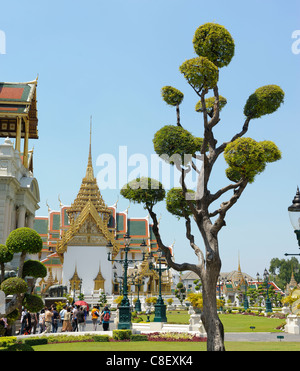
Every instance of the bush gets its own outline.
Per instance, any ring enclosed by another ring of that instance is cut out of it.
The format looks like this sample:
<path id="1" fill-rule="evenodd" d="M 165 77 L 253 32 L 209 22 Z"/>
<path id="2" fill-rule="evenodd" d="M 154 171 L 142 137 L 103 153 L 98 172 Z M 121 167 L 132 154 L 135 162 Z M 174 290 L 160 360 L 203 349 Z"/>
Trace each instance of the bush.
<path id="1" fill-rule="evenodd" d="M 134 334 L 130 336 L 130 340 L 133 341 L 148 341 L 148 339 L 147 335 L 135 334 Z"/>
<path id="2" fill-rule="evenodd" d="M 10 346 L 6 349 L 2 349 L 5 351 L 34 351 L 34 349 L 29 344 L 21 343 L 22 344 L 18 343 L 19 344 L 14 344 Z"/>
<path id="3" fill-rule="evenodd" d="M 10 277 L 3 281 L 0 287 L 3 292 L 7 295 L 12 295 L 21 293 L 25 293 L 28 289 L 28 286 L 26 282 L 22 279 L 18 277 Z"/>
<path id="4" fill-rule="evenodd" d="M 30 312 L 34 313 L 35 312 L 39 312 L 43 307 L 44 309 L 44 303 L 40 296 L 36 296 L 38 295 L 25 294 L 25 298 L 24 299 L 23 304 Z"/>
<path id="5" fill-rule="evenodd" d="M 27 276 L 31 276 L 37 278 L 42 278 L 47 276 L 47 269 L 45 265 L 39 261 L 33 260 L 26 260 L 23 267 L 23 273 L 22 271 L 23 278 Z"/>
<path id="6" fill-rule="evenodd" d="M 43 242 L 39 234 L 34 230 L 30 228 L 25 227 L 23 228 L 19 228 L 12 231 L 9 235 L 6 241 L 6 246 L 12 253 L 23 252 L 34 254 L 40 252 L 43 246 Z"/>
<path id="7" fill-rule="evenodd" d="M 95 342 L 109 342 L 109 336 L 107 335 L 96 335 L 92 337 Z"/>
<path id="8" fill-rule="evenodd" d="M 41 338 L 36 338 L 26 339 L 24 340 L 24 344 L 27 344 L 31 346 L 40 345 L 48 344 L 48 342 L 47 338 L 43 337 Z"/>
<path id="9" fill-rule="evenodd" d="M 132 336 L 132 331 L 130 330 L 113 330 L 113 339 L 116 340 L 126 340 L 130 339 L 131 334 Z"/>
<path id="10" fill-rule="evenodd" d="M 17 339 L 17 337 L 14 337 L 10 336 L 8 337 L 1 337 L 0 340 L 0 347 L 7 347 L 16 343 Z"/>

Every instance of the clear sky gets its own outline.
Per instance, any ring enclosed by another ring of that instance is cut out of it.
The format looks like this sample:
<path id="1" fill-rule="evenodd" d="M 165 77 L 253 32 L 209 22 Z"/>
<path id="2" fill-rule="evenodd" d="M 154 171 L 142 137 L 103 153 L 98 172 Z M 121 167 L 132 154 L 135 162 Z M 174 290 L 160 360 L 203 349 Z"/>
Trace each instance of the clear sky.
<path id="1" fill-rule="evenodd" d="M 46 200 L 53 211 L 59 208 L 58 195 L 64 205 L 69 205 L 77 195 L 87 164 L 90 114 L 93 118 L 92 152 L 94 169 L 104 199 L 108 205 L 113 205 L 119 197 L 118 208 L 121 212 L 128 207 L 128 201 L 119 196 L 119 175 L 118 167 L 125 162 L 128 175 L 142 165 L 131 162 L 142 157 L 150 168 L 154 133 L 163 126 L 176 123 L 176 112 L 162 101 L 160 90 L 165 85 L 173 85 L 186 95 L 181 107 L 182 125 L 196 136 L 201 136 L 203 132 L 201 116 L 193 110 L 198 98 L 179 72 L 179 66 L 187 59 L 195 57 L 192 41 L 195 29 L 206 22 L 216 22 L 226 27 L 235 40 L 235 55 L 230 65 L 220 70 L 219 93 L 227 98 L 228 104 L 223 110 L 216 134 L 219 143 L 230 138 L 241 129 L 244 120 L 243 108 L 248 96 L 261 86 L 268 84 L 278 84 L 285 92 L 285 102 L 276 113 L 253 121 L 247 135 L 257 140 L 273 140 L 282 152 L 282 160 L 271 165 L 248 186 L 238 203 L 229 212 L 226 220 L 227 226 L 219 233 L 219 239 L 223 273 L 237 268 L 239 252 L 242 270 L 253 276 L 264 271 L 273 257 L 284 258 L 284 252 L 295 253 L 300 252 L 289 220 L 287 208 L 291 203 L 300 180 L 299 156 L 300 46 L 291 34 L 300 29 L 300 0 L 281 1 L 273 0 L 243 2 L 236 0 L 216 0 L 212 2 L 197 0 L 78 0 L 24 1 L 9 0 L 1 4 L 0 29 L 6 36 L 5 54 L 0 54 L 0 80 L 9 82 L 34 80 L 38 74 L 38 92 L 39 140 L 29 142 L 34 148 L 34 174 L 39 183 L 41 198 L 39 216 L 47 215 Z M 175 243 L 175 257 L 178 262 L 196 262 L 196 258 L 185 238 L 184 223 L 166 212 L 163 203 L 155 209 L 161 218 L 160 228 L 164 244 Z M 100 179 L 108 165 L 100 162 L 106 155 L 116 160 L 116 189 L 104 189 Z M 224 176 L 225 162 L 221 157 L 211 180 L 212 192 L 229 183 Z M 131 205 L 128 212 L 131 217 L 148 215 L 140 205 Z M 194 227 L 196 241 L 202 247 L 200 235 Z M 127 157 L 119 161 L 119 155 L 126 148 Z"/>

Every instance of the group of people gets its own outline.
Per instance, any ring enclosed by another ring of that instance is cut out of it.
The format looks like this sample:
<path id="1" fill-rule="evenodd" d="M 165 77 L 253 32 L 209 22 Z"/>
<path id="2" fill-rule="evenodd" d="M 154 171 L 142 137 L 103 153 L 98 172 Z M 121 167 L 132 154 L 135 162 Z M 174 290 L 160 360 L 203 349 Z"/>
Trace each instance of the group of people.
<path id="1" fill-rule="evenodd" d="M 56 333 L 60 324 L 61 326 L 61 332 L 77 331 L 81 332 L 85 331 L 86 324 L 86 320 L 88 313 L 85 307 L 74 305 L 64 305 L 62 309 L 58 312 L 55 305 L 51 305 L 49 308 L 45 307 L 38 313 L 31 313 L 26 308 L 22 308 L 20 334 L 36 334 L 37 332 L 42 333 Z M 110 312 L 108 307 L 106 306 L 100 314 L 99 306 L 94 306 L 91 312 L 92 317 L 93 329 L 96 330 L 98 323 L 103 325 L 103 330 L 106 331 L 109 329 Z"/>

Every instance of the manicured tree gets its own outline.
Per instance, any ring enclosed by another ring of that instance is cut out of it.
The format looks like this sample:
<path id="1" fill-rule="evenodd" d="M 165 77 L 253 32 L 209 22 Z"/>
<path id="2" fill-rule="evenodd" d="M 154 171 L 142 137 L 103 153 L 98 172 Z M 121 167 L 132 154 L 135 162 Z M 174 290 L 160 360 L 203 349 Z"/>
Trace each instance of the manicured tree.
<path id="1" fill-rule="evenodd" d="M 6 245 L 0 244 L 0 257 L 1 275 L 0 281 L 1 283 L 4 279 L 5 269 L 5 263 L 6 263 L 10 262 L 13 258 L 13 253 L 8 249 Z"/>
<path id="2" fill-rule="evenodd" d="M 20 253 L 20 258 L 18 272 L 18 277 L 12 277 L 5 280 L 1 283 L 0 289 L 5 292 L 6 295 L 13 295 L 12 299 L 6 306 L 5 315 L 9 314 L 19 307 L 22 303 L 23 299 L 29 288 L 26 282 L 23 278 L 27 275 L 33 276 L 34 278 L 45 277 L 45 268 L 41 263 L 37 262 L 29 261 L 25 263 L 26 254 L 35 254 L 41 251 L 42 247 L 42 240 L 38 233 L 32 229 L 24 227 L 14 230 L 10 233 L 6 241 L 6 247 L 11 254 Z"/>
<path id="3" fill-rule="evenodd" d="M 30 289 L 31 293 L 33 292 L 37 278 L 43 278 L 47 276 L 47 269 L 45 265 L 39 261 L 33 260 L 28 260 L 24 262 L 23 271 L 23 279 L 27 276 L 33 277 L 34 279 L 32 283 L 32 285 Z"/>
<path id="4" fill-rule="evenodd" d="M 183 284 L 182 282 L 179 282 L 176 287 L 175 294 L 175 295 L 179 300 L 181 304 L 181 306 L 186 297 L 186 289 Z"/>
<path id="5" fill-rule="evenodd" d="M 187 238 L 198 259 L 198 264 L 185 263 L 179 264 L 172 260 L 169 248 L 165 246 L 160 235 L 157 217 L 152 206 L 145 205 L 153 221 L 153 231 L 160 249 L 164 252 L 169 266 L 178 271 L 194 271 L 202 281 L 203 308 L 201 318 L 207 333 L 207 350 L 225 350 L 223 326 L 217 314 L 216 291 L 217 282 L 221 266 L 219 247 L 218 234 L 225 225 L 225 218 L 227 213 L 238 200 L 248 184 L 253 182 L 256 175 L 265 170 L 266 164 L 280 159 L 281 153 L 274 143 L 267 141 L 258 142 L 250 138 L 241 138 L 247 133 L 250 123 L 256 119 L 276 111 L 283 102 L 284 98 L 284 93 L 278 85 L 269 85 L 258 88 L 247 100 L 244 107 L 245 120 L 241 129 L 230 139 L 218 145 L 215 136 L 214 129 L 220 121 L 220 112 L 227 102 L 225 97 L 220 97 L 218 83 L 220 69 L 229 64 L 234 54 L 235 46 L 233 38 L 223 26 L 213 23 L 206 23 L 197 29 L 193 40 L 194 48 L 198 57 L 187 60 L 179 68 L 185 79 L 200 99 L 195 109 L 201 113 L 203 121 L 202 131 L 203 139 L 195 137 L 183 127 L 182 123 L 179 118 L 175 126 L 170 125 L 159 130 L 155 135 L 153 141 L 155 151 L 170 164 L 179 167 L 178 156 L 185 159 L 181 166 L 181 180 L 182 190 L 196 226 L 202 237 L 204 244 L 204 251 L 197 245 L 191 230 L 191 217 L 184 214 Z M 209 189 L 209 185 L 215 164 L 222 153 L 228 165 L 226 172 L 227 177 L 231 182 L 215 192 Z M 195 199 L 191 201 L 185 185 L 185 174 L 192 169 L 198 173 L 197 189 Z M 228 194 L 228 198 L 219 205 L 213 205 Z M 195 162 L 195 158 L 203 161 L 200 170 Z M 213 93 L 213 97 L 207 97 L 209 90 Z M 173 215 L 179 216 L 179 211 L 172 211 Z M 195 141 L 202 144 L 195 148 Z M 175 162 L 172 157 L 173 153 L 177 156 Z M 132 199 L 128 193 L 127 198 Z M 194 133 L 199 128 L 194 128 Z M 169 204 L 168 209 L 172 208 Z"/>
<path id="6" fill-rule="evenodd" d="M 22 227 L 24 228 L 19 228 L 12 231 L 9 235 L 6 241 L 6 246 L 13 254 L 17 253 L 21 253 L 18 274 L 19 277 L 22 277 L 23 271 L 23 267 L 26 255 L 27 254 L 36 254 L 42 250 L 42 240 L 38 233 L 34 230 L 30 228 Z"/>

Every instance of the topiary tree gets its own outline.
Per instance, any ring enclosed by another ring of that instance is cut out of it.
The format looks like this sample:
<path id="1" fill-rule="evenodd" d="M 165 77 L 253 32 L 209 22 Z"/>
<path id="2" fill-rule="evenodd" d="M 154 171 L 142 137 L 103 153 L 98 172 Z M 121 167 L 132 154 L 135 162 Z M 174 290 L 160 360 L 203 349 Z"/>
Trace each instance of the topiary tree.
<path id="1" fill-rule="evenodd" d="M 27 276 L 33 277 L 34 279 L 32 283 L 32 285 L 30 289 L 31 293 L 33 292 L 37 278 L 43 278 L 47 276 L 47 269 L 45 265 L 39 261 L 33 260 L 28 260 L 24 262 L 23 271 L 23 279 Z"/>
<path id="2" fill-rule="evenodd" d="M 41 251 L 43 245 L 42 240 L 38 233 L 32 229 L 24 227 L 26 228 L 19 228 L 11 232 L 7 238 L 5 247 L 0 248 L 2 252 L 2 260 L 5 255 L 3 252 L 8 252 L 10 257 L 16 253 L 20 253 L 20 258 L 17 277 L 12 277 L 4 280 L 1 284 L 0 288 L 7 295 L 13 295 L 12 300 L 6 305 L 5 314 L 1 314 L 0 316 L 7 316 L 20 306 L 22 305 L 23 300 L 29 305 L 33 300 L 35 307 L 37 307 L 36 303 L 41 301 L 35 298 L 31 299 L 32 295 L 28 295 L 26 300 L 24 298 L 27 291 L 33 292 L 33 286 L 29 289 L 28 285 L 24 279 L 27 276 L 31 276 L 36 279 L 40 277 L 45 277 L 47 273 L 46 267 L 41 263 L 37 261 L 29 260 L 25 262 L 26 254 L 35 254 Z"/>
<path id="3" fill-rule="evenodd" d="M 19 228 L 12 231 L 9 235 L 6 241 L 6 246 L 13 254 L 17 253 L 21 253 L 18 274 L 19 277 L 22 277 L 23 267 L 26 255 L 27 254 L 35 254 L 41 251 L 43 245 L 42 240 L 38 233 L 34 230 L 30 228 L 25 227 Z"/>
<path id="4" fill-rule="evenodd" d="M 281 159 L 281 154 L 275 143 L 268 141 L 258 142 L 250 138 L 242 138 L 247 132 L 251 121 L 266 115 L 275 112 L 284 101 L 284 93 L 278 85 L 269 85 L 258 88 L 246 101 L 244 109 L 245 120 L 241 129 L 230 139 L 218 145 L 215 136 L 214 129 L 220 121 L 220 112 L 227 102 L 226 98 L 219 95 L 218 79 L 221 68 L 228 65 L 234 55 L 235 47 L 234 40 L 228 31 L 223 26 L 213 23 L 206 23 L 196 30 L 193 41 L 194 49 L 198 57 L 187 60 L 180 66 L 179 70 L 200 99 L 195 109 L 202 114 L 203 124 L 202 130 L 204 138 L 198 138 L 199 147 L 195 147 L 192 134 L 184 128 L 179 118 L 176 125 L 169 125 L 159 130 L 154 136 L 153 142 L 155 151 L 159 155 L 171 165 L 179 166 L 181 170 L 181 184 L 186 206 L 182 207 L 182 200 L 174 196 L 174 189 L 167 196 L 167 209 L 177 217 L 183 217 L 185 221 L 187 238 L 198 259 L 198 264 L 185 262 L 181 264 L 175 262 L 168 247 L 163 242 L 159 231 L 157 216 L 153 209 L 155 203 L 146 204 L 147 194 L 144 189 L 144 199 L 136 202 L 143 202 L 153 221 L 153 229 L 159 248 L 163 251 L 169 266 L 178 271 L 193 271 L 200 277 L 202 285 L 203 307 L 201 318 L 207 334 L 207 350 L 225 350 L 223 326 L 217 314 L 216 287 L 221 265 L 218 235 L 220 231 L 225 225 L 225 218 L 228 212 L 241 196 L 247 185 L 253 182 L 256 176 L 265 170 L 266 164 Z M 212 192 L 209 187 L 215 163 L 223 153 L 229 167 L 225 170 L 230 183 Z M 193 201 L 185 185 L 185 174 L 192 169 L 198 173 L 197 189 Z M 195 222 L 196 228 L 202 237 L 204 244 L 204 251 L 196 244 L 194 235 L 191 228 L 191 217 Z M 182 162 L 180 166 L 169 158 L 174 154 L 179 155 L 181 159 L 187 157 L 188 161 Z M 227 195 L 229 197 L 219 205 L 214 204 Z M 201 168 L 195 163 L 194 158 L 202 160 Z M 129 199 L 133 199 L 133 194 L 122 194 Z M 210 90 L 214 94 L 211 98 L 206 97 Z M 183 211 L 189 209 L 188 213 Z"/>
<path id="5" fill-rule="evenodd" d="M 13 258 L 13 253 L 8 249 L 6 245 L 0 244 L 0 258 L 1 276 L 0 281 L 1 283 L 4 279 L 5 271 L 5 263 L 6 263 L 10 262 Z"/>

